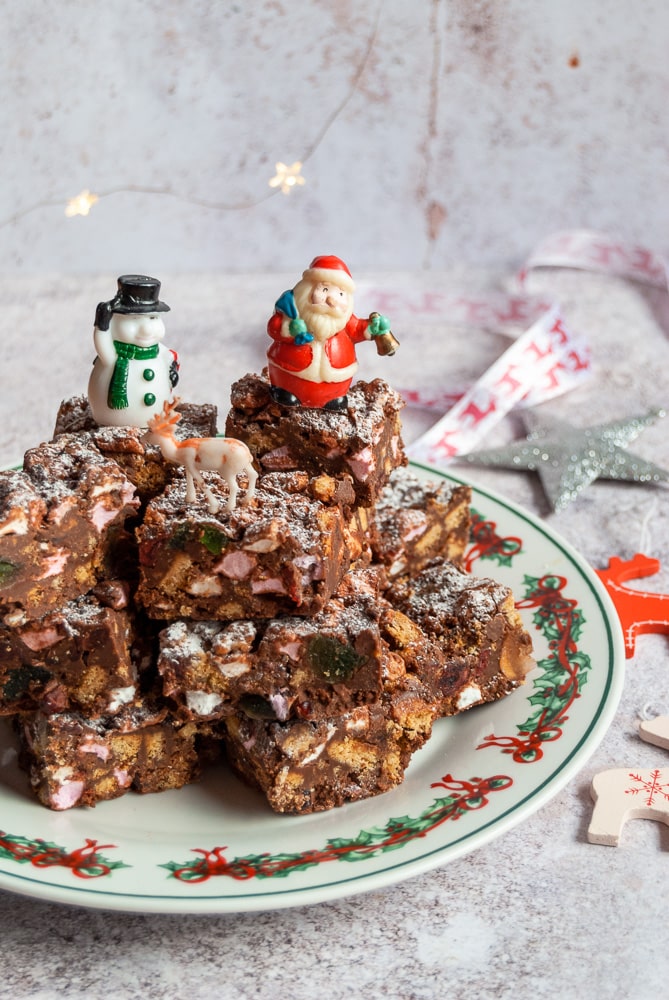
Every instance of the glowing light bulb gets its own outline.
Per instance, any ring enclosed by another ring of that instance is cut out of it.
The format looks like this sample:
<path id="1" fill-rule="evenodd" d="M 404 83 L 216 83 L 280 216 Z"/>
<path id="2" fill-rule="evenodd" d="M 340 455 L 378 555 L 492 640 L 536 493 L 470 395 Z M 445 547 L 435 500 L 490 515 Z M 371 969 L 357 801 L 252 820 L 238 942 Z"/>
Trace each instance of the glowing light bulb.
<path id="1" fill-rule="evenodd" d="M 99 199 L 97 195 L 91 193 L 88 189 L 84 189 L 76 196 L 68 201 L 65 211 L 66 217 L 73 217 L 79 215 L 85 216 L 89 214 L 91 208 Z"/>
<path id="2" fill-rule="evenodd" d="M 282 162 L 275 163 L 276 175 L 269 182 L 269 186 L 273 188 L 279 188 L 285 194 L 289 194 L 295 186 L 303 185 L 306 183 L 305 178 L 301 175 L 302 163 L 296 160 L 293 164 L 287 165 Z"/>

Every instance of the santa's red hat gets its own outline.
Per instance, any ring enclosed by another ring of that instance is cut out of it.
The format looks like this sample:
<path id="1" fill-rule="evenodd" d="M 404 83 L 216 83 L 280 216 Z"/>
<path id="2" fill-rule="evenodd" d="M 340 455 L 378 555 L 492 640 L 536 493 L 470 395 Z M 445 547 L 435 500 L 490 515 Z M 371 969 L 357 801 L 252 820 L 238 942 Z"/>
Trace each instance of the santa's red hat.
<path id="1" fill-rule="evenodd" d="M 355 286 L 349 270 L 345 263 L 339 258 L 333 255 L 322 255 L 314 258 L 308 269 L 303 272 L 303 279 L 312 282 L 328 282 L 334 284 L 350 293 L 354 292 Z"/>

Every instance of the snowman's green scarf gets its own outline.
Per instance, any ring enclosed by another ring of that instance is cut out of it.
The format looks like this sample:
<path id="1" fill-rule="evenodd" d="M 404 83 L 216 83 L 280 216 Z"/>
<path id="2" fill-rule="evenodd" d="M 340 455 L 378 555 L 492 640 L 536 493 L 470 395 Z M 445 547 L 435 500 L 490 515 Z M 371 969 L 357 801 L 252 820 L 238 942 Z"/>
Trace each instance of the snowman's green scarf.
<path id="1" fill-rule="evenodd" d="M 142 347 L 114 340 L 114 345 L 117 357 L 108 392 L 108 408 L 116 410 L 128 408 L 127 385 L 130 360 L 148 360 L 156 358 L 159 352 L 159 344 L 148 347 Z"/>

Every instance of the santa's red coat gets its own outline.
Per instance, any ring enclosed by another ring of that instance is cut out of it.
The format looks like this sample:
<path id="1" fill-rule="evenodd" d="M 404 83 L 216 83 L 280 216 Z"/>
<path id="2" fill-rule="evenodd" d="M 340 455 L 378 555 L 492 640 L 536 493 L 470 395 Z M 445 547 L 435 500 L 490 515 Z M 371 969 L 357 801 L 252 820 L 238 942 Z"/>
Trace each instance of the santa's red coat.
<path id="1" fill-rule="evenodd" d="M 277 310 L 268 322 L 268 332 L 273 341 L 267 353 L 271 384 L 284 389 L 296 396 L 303 405 L 321 407 L 330 400 L 346 394 L 352 380 L 351 367 L 356 365 L 355 345 L 368 338 L 367 331 L 369 320 L 358 318 L 352 315 L 344 327 L 327 340 L 323 346 L 332 377 L 322 381 L 316 381 L 306 374 L 314 359 L 313 342 L 297 345 L 293 339 L 282 336 L 282 329 L 286 316 Z M 344 378 L 337 379 L 337 371 L 345 372 Z"/>

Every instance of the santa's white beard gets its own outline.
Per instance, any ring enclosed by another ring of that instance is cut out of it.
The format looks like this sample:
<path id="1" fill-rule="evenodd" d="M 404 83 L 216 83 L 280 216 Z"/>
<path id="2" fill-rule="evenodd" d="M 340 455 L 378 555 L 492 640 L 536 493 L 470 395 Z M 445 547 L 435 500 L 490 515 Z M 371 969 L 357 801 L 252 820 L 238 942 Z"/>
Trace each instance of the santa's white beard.
<path id="1" fill-rule="evenodd" d="M 352 314 L 352 307 L 343 313 L 335 312 L 326 305 L 314 305 L 309 300 L 313 286 L 309 283 L 305 289 L 299 289 L 299 283 L 294 290 L 295 303 L 300 317 L 306 323 L 308 331 L 313 335 L 315 339 L 321 342 L 329 339 L 345 327 Z"/>

